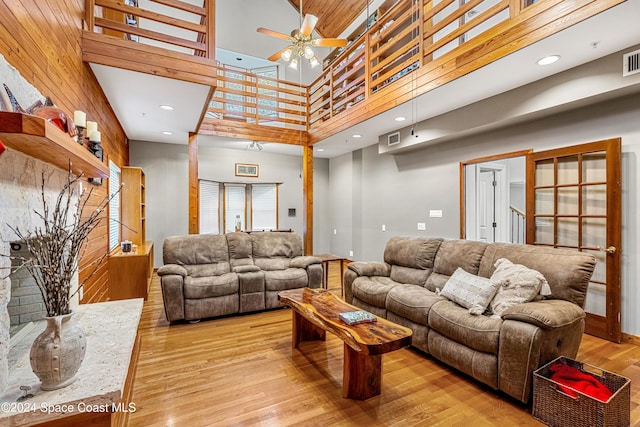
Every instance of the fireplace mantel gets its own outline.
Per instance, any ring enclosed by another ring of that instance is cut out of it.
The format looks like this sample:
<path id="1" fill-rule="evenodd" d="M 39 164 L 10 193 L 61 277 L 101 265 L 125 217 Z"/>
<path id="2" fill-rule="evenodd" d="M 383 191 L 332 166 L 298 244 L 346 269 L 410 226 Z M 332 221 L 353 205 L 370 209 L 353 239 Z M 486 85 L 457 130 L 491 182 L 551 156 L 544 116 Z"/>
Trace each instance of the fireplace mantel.
<path id="1" fill-rule="evenodd" d="M 35 158 L 63 169 L 68 170 L 70 162 L 72 172 L 77 175 L 83 173 L 86 178 L 109 178 L 109 168 L 84 147 L 50 122 L 40 117 L 26 114 L 9 112 L 0 112 L 0 139 L 6 146 L 22 152 Z"/>

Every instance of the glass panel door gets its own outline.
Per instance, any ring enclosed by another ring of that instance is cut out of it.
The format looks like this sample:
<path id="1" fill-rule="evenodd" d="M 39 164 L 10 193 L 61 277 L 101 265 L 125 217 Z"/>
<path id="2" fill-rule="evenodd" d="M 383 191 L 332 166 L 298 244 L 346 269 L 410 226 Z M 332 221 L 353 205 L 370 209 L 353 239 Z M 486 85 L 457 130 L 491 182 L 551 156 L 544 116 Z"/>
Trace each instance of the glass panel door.
<path id="1" fill-rule="evenodd" d="M 620 312 L 620 259 L 621 227 L 620 138 L 529 154 L 527 158 L 527 210 L 527 243 L 573 249 L 593 254 L 598 261 L 588 289 L 585 307 L 587 314 L 586 332 L 619 343 L 621 339 Z"/>

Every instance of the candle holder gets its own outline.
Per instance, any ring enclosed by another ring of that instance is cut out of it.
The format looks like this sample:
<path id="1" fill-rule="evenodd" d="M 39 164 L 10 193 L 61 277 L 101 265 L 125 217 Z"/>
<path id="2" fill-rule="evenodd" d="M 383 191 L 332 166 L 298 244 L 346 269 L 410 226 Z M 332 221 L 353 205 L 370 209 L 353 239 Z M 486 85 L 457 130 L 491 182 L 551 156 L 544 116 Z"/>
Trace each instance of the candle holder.
<path id="1" fill-rule="evenodd" d="M 76 129 L 77 133 L 76 138 L 77 143 L 81 145 L 84 145 L 84 132 L 86 128 L 85 127 L 79 126 L 76 125 Z"/>
<path id="2" fill-rule="evenodd" d="M 89 149 L 94 155 L 95 156 L 102 161 L 103 159 L 103 150 L 100 141 L 93 141 L 89 140 Z"/>

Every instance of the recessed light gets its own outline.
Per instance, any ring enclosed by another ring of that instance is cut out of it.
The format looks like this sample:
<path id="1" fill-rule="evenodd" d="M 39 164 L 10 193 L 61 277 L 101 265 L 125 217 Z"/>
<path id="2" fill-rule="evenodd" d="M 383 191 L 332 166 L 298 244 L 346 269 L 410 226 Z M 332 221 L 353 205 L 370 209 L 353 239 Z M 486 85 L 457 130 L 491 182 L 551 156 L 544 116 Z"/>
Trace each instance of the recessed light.
<path id="1" fill-rule="evenodd" d="M 168 131 L 162 131 L 162 134 L 165 135 L 172 135 L 172 132 Z"/>
<path id="2" fill-rule="evenodd" d="M 326 151 L 322 148 L 318 148 L 317 151 L 319 152 L 323 152 Z"/>
<path id="3" fill-rule="evenodd" d="M 355 138 L 360 138 L 363 136 L 360 134 L 353 134 L 352 137 Z"/>
<path id="4" fill-rule="evenodd" d="M 542 58 L 537 61 L 538 65 L 549 65 L 556 62 L 560 59 L 560 55 L 551 55 Z"/>
<path id="5" fill-rule="evenodd" d="M 406 117 L 402 116 L 398 116 L 400 117 L 396 117 L 394 120 L 399 122 L 407 120 L 406 119 Z"/>
<path id="6" fill-rule="evenodd" d="M 174 107 L 170 105 L 160 105 L 160 109 L 167 111 L 173 111 L 174 109 Z"/>

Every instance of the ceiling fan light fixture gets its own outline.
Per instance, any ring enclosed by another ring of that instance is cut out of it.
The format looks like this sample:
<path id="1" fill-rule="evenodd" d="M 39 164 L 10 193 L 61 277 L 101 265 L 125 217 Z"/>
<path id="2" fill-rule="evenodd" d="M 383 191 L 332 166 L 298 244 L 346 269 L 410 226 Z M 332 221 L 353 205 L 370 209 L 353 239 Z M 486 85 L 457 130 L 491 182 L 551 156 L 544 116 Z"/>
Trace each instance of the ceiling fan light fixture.
<path id="1" fill-rule="evenodd" d="M 310 64 L 312 69 L 313 68 L 317 67 L 320 63 L 316 56 L 315 55 L 310 59 Z"/>
<path id="2" fill-rule="evenodd" d="M 289 67 L 295 70 L 299 69 L 298 68 L 298 59 L 294 57 L 293 59 L 292 57 Z"/>
<path id="3" fill-rule="evenodd" d="M 309 60 L 311 60 L 314 56 L 315 58 L 315 54 L 310 44 L 306 44 L 304 47 L 304 57 Z"/>
<path id="4" fill-rule="evenodd" d="M 291 58 L 292 54 L 292 50 L 289 48 L 288 48 L 281 54 L 281 58 L 285 61 L 288 62 Z"/>

